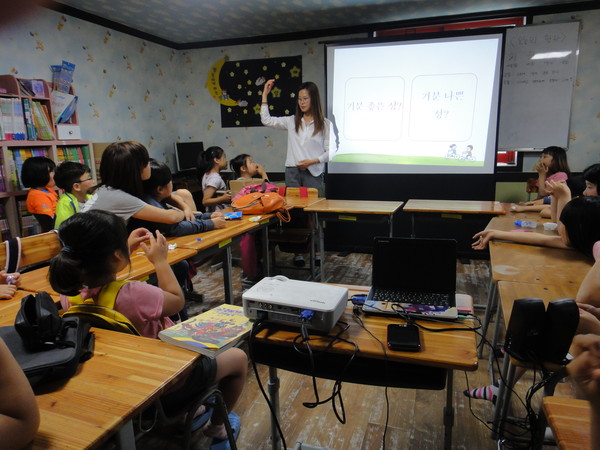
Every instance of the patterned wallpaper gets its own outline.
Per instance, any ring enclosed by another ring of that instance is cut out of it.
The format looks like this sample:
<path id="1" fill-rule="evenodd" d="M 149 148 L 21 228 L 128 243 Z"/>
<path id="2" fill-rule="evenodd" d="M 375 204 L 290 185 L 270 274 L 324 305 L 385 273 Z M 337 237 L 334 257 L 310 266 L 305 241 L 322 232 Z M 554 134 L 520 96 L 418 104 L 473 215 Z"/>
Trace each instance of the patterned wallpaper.
<path id="1" fill-rule="evenodd" d="M 220 104 L 213 99 L 205 85 L 210 66 L 226 56 L 232 60 L 281 57 L 301 54 L 304 78 L 324 87 L 323 47 L 318 39 L 181 51 L 177 51 L 52 11 L 40 8 L 22 22 L 0 28 L 0 74 L 10 73 L 25 78 L 50 78 L 50 65 L 66 60 L 75 64 L 74 86 L 79 97 L 78 113 L 83 138 L 100 143 L 122 139 L 134 139 L 146 144 L 152 155 L 173 165 L 173 141 L 203 140 L 206 145 L 221 145 L 230 158 L 242 152 L 251 154 L 270 171 L 283 171 L 286 148 L 286 132 L 259 127 L 234 128 L 220 128 Z M 569 161 L 574 170 L 580 170 L 598 160 L 600 98 L 596 72 L 600 55 L 600 11 L 596 10 L 572 15 L 583 22 L 583 30 L 580 38 L 581 48 L 572 122 Z M 559 16 L 556 20 L 571 20 L 570 16 Z"/>

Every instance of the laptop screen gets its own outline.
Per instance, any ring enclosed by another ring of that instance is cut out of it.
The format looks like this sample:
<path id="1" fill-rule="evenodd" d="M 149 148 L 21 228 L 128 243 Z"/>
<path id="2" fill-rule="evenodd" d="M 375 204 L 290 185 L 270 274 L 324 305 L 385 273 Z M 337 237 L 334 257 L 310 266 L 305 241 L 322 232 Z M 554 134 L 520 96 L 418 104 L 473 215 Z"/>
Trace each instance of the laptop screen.
<path id="1" fill-rule="evenodd" d="M 397 289 L 420 292 L 455 294 L 456 289 L 456 241 L 451 239 L 400 238 L 375 237 L 372 267 L 372 282 L 374 288 Z"/>

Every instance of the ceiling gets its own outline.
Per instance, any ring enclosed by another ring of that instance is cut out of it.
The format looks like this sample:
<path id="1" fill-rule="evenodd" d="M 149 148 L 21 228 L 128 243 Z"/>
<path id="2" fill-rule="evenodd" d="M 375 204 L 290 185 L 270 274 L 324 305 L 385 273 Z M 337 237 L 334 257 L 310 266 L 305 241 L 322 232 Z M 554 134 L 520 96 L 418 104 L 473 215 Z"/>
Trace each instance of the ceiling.
<path id="1" fill-rule="evenodd" d="M 175 48 L 188 48 L 280 40 L 285 36 L 308 34 L 328 30 L 327 34 L 342 34 L 355 31 L 369 31 L 369 25 L 402 21 L 417 21 L 429 18 L 443 18 L 447 16 L 467 17 L 497 11 L 516 10 L 522 15 L 533 12 L 530 8 L 554 7 L 558 5 L 589 6 L 597 2 L 574 0 L 356 0 L 55 0 L 49 7 L 74 16 Z"/>

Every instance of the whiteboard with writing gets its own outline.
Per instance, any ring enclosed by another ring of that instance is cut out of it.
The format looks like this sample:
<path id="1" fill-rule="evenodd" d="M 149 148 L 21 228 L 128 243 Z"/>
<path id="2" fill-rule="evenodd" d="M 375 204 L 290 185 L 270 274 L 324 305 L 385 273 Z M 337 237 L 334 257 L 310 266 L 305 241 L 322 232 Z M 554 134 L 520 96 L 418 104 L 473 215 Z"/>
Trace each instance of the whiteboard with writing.
<path id="1" fill-rule="evenodd" d="M 570 22 L 527 26 L 507 30 L 505 45 L 498 144 L 498 149 L 538 149 L 553 145 L 568 147 L 568 142 L 572 96 L 577 66 L 579 22 Z"/>

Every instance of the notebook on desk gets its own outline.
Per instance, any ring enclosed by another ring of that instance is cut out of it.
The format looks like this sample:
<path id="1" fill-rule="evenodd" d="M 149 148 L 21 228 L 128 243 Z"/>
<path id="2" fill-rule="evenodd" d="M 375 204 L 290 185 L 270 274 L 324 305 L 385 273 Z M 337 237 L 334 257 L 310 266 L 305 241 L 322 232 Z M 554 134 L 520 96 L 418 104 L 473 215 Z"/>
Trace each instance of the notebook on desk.
<path id="1" fill-rule="evenodd" d="M 449 320 L 458 319 L 455 294 L 456 288 L 456 241 L 451 239 L 399 238 L 375 237 L 372 266 L 372 285 L 362 310 L 368 313 L 398 315 L 399 312 L 417 316 Z"/>

